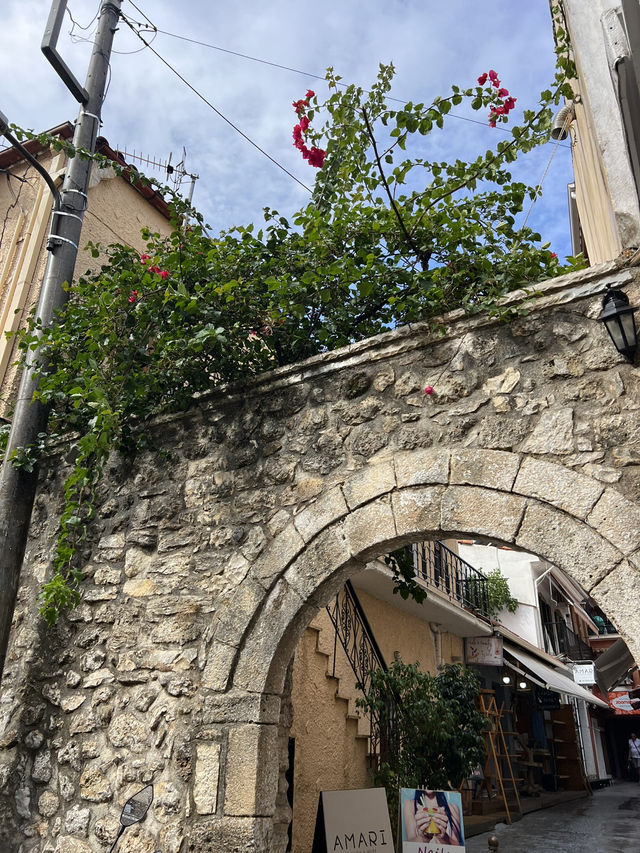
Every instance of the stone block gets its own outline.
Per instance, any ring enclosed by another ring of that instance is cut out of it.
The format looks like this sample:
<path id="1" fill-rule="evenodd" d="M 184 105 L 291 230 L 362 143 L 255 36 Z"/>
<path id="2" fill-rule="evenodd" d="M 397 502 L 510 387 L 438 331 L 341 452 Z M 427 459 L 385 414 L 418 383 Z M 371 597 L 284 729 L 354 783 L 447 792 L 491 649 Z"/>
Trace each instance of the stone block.
<path id="1" fill-rule="evenodd" d="M 452 452 L 451 457 L 450 483 L 455 484 L 462 484 L 483 486 L 502 491 L 511 491 L 512 487 L 520 466 L 521 459 L 519 455 L 503 451 L 479 448 L 475 450 L 457 450 Z"/>
<path id="2" fill-rule="evenodd" d="M 443 531 L 465 535 L 474 534 L 508 543 L 513 542 L 527 502 L 521 497 L 480 487 L 451 486 L 445 491 L 442 501 L 441 527 Z"/>
<path id="3" fill-rule="evenodd" d="M 615 489 L 607 488 L 587 518 L 589 524 L 626 555 L 632 553 L 640 548 L 640 509 L 637 503 L 632 503 Z"/>
<path id="4" fill-rule="evenodd" d="M 540 416 L 538 423 L 533 431 L 523 444 L 521 450 L 526 453 L 549 454 L 559 454 L 568 453 L 573 450 L 573 410 L 569 408 L 545 411 Z"/>
<path id="5" fill-rule="evenodd" d="M 212 743 L 198 743 L 196 747 L 196 757 L 193 795 L 197 814 L 214 814 L 217 808 L 218 792 L 218 784 L 220 765 L 220 752 L 221 746 L 219 742 Z"/>
<path id="6" fill-rule="evenodd" d="M 349 509 L 342 491 L 339 487 L 335 487 L 307 506 L 294 517 L 294 525 L 307 543 L 324 528 L 333 522 L 345 516 Z"/>
<path id="7" fill-rule="evenodd" d="M 218 641 L 213 641 L 206 652 L 206 661 L 203 673 L 203 685 L 214 690 L 224 690 L 227 686 L 231 671 L 232 663 L 237 652 L 237 648 Z"/>
<path id="8" fill-rule="evenodd" d="M 111 800 L 113 795 L 111 785 L 108 779 L 102 774 L 100 769 L 103 765 L 101 764 L 96 766 L 89 766 L 84 769 L 80 779 L 80 794 L 81 798 L 96 803 L 105 802 Z"/>
<path id="9" fill-rule="evenodd" d="M 285 576 L 286 580 L 304 601 L 313 594 L 320 584 L 351 559 L 351 555 L 344 534 L 344 524 L 340 524 L 323 531 L 305 550 L 288 569 Z"/>
<path id="10" fill-rule="evenodd" d="M 299 636 L 310 619 L 306 612 L 303 599 L 285 580 L 281 578 L 270 593 L 242 649 L 233 682 L 235 686 L 257 692 L 266 690 L 277 693 L 281 692 L 286 668 L 289 663 Z"/>
<path id="11" fill-rule="evenodd" d="M 343 528 L 348 553 L 359 559 L 365 560 L 374 558 L 387 549 L 387 543 L 391 544 L 397 535 L 391 503 L 389 496 L 384 496 L 352 512 L 344 521 Z"/>
<path id="12" fill-rule="evenodd" d="M 274 814 L 279 773 L 278 762 L 278 726 L 268 725 L 242 725 L 229 730 L 225 770 L 225 785 L 224 814 L 230 816 L 269 816 Z"/>
<path id="13" fill-rule="evenodd" d="M 86 841 L 67 835 L 58 837 L 55 849 L 55 853 L 94 853 L 93 848 Z"/>
<path id="14" fill-rule="evenodd" d="M 263 853 L 273 850 L 272 841 L 272 823 L 271 819 L 248 817 L 244 818 L 226 817 L 201 819 L 192 823 L 188 831 L 186 845 L 181 849 L 181 853 L 226 853 L 230 851 L 246 853 Z"/>
<path id="15" fill-rule="evenodd" d="M 264 587 L 252 578 L 248 577 L 237 587 L 218 599 L 216 612 L 217 622 L 214 633 L 214 638 L 228 645 L 236 646 L 240 644 L 243 636 L 256 611 L 264 598 L 265 592 Z"/>
<path id="16" fill-rule="evenodd" d="M 108 739 L 114 747 L 123 747 L 133 752 L 138 753 L 144 751 L 147 743 L 148 729 L 147 724 L 133 715 L 128 713 L 122 713 L 113 718 L 108 730 Z"/>
<path id="17" fill-rule="evenodd" d="M 512 491 L 529 497 L 533 497 L 553 505 L 579 518 L 584 519 L 602 494 L 604 487 L 587 476 L 575 472 L 556 464 L 533 458 L 527 458 L 523 461 Z"/>
<path id="18" fill-rule="evenodd" d="M 259 580 L 264 588 L 270 587 L 274 579 L 283 572 L 286 568 L 305 547 L 305 541 L 293 523 L 289 523 L 275 538 L 260 556 L 253 565 L 251 571 L 252 576 Z"/>
<path id="19" fill-rule="evenodd" d="M 598 533 L 584 522 L 577 520 L 560 510 L 531 500 L 515 540 L 516 547 L 546 559 L 572 577 L 588 591 L 614 567 L 621 559 L 620 553 Z"/>
<path id="20" fill-rule="evenodd" d="M 440 505 L 444 491 L 444 486 L 434 487 L 419 487 L 407 488 L 393 494 L 391 500 L 397 535 L 402 536 L 406 535 L 423 534 L 425 539 L 440 528 L 441 509 Z"/>
<path id="21" fill-rule="evenodd" d="M 637 604 L 640 599 L 640 566 L 634 561 L 625 560 L 617 566 L 591 589 L 590 593 L 601 608 L 614 622 L 635 660 L 640 660 L 640 609 Z"/>
<path id="22" fill-rule="evenodd" d="M 351 476 L 345 482 L 342 489 L 348 506 L 352 510 L 394 489 L 396 484 L 394 468 L 391 460 L 367 465 L 359 472 Z"/>
<path id="23" fill-rule="evenodd" d="M 442 484 L 448 483 L 449 477 L 449 452 L 439 449 L 420 449 L 399 453 L 394 456 L 394 464 L 398 488 L 417 485 Z"/>

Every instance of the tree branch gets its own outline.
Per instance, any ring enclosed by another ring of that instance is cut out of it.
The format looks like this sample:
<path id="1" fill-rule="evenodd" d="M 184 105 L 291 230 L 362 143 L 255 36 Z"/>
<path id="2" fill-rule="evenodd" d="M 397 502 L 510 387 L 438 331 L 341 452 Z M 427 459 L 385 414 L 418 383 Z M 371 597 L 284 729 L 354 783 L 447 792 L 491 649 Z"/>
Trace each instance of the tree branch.
<path id="1" fill-rule="evenodd" d="M 371 125 L 365 109 L 363 107 L 362 112 L 366 125 L 368 134 L 371 141 L 376 161 L 381 178 L 392 209 L 407 242 L 420 261 L 423 271 L 427 271 L 431 252 L 422 252 L 415 242 L 412 235 L 408 230 L 400 214 L 400 212 L 392 195 L 383 169 L 377 146 Z"/>

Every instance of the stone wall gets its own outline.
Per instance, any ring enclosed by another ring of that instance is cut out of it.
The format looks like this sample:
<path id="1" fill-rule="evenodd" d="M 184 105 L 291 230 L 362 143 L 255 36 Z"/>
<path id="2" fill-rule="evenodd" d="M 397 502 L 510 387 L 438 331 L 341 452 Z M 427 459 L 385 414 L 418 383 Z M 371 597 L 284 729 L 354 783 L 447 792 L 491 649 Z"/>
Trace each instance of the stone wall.
<path id="1" fill-rule="evenodd" d="M 283 842 L 282 752 L 291 715 L 285 682 L 293 650 L 314 613 L 368 560 L 404 543 L 434 537 L 470 535 L 534 552 L 559 566 L 592 593 L 640 659 L 638 601 L 640 590 L 640 460 L 638 372 L 617 355 L 597 318 L 606 284 L 624 285 L 633 304 L 640 304 L 638 272 L 612 264 L 546 283 L 530 313 L 504 326 L 484 317 L 450 316 L 447 334 L 435 340 L 424 327 L 407 327 L 266 375 L 242 388 L 212 395 L 183 416 L 164 419 L 153 427 L 154 439 L 164 451 L 125 461 L 114 459 L 101 489 L 99 514 L 84 556 L 84 602 L 50 632 L 39 621 L 35 599 L 53 548 L 65 459 L 54 459 L 42 476 L 0 703 L 0 849 L 18 853 L 87 853 L 107 850 L 114 839 L 121 805 L 136 790 L 153 781 L 156 799 L 144 823 L 125 832 L 117 848 L 123 852 L 281 851 Z"/>

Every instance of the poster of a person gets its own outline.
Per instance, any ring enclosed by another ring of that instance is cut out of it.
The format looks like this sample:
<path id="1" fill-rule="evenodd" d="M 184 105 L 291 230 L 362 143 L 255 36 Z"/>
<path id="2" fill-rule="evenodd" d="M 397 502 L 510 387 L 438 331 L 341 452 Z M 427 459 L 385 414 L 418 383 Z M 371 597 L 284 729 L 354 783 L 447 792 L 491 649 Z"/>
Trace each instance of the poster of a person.
<path id="1" fill-rule="evenodd" d="M 433 791 L 421 789 L 410 789 L 402 788 L 400 792 L 400 811 L 402 835 L 402 853 L 465 853 L 461 796 L 459 792 L 451 791 Z"/>

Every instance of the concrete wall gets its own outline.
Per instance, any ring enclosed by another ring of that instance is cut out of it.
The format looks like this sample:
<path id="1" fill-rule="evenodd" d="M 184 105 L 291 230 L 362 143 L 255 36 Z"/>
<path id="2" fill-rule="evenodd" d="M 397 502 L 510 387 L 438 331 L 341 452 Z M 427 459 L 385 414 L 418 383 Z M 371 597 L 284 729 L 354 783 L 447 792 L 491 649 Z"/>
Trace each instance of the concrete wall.
<path id="1" fill-rule="evenodd" d="M 545 558 L 581 583 L 611 618 L 637 658 L 640 654 L 640 509 L 639 382 L 637 370 L 617 355 L 597 318 L 606 285 L 624 286 L 633 304 L 640 304 L 637 270 L 611 264 L 543 284 L 529 314 L 503 326 L 486 317 L 449 316 L 446 335 L 434 339 L 426 326 L 407 327 L 277 371 L 205 399 L 184 415 L 160 420 L 152 436 L 170 455 L 144 454 L 133 462 L 112 461 L 100 489 L 98 515 L 83 557 L 83 604 L 48 633 L 37 616 L 35 597 L 50 564 L 65 462 L 56 458 L 42 475 L 0 702 L 0 847 L 12 853 L 99 853 L 114 840 L 120 807 L 133 792 L 153 780 L 157 797 L 144 825 L 122 837 L 125 851 L 178 853 L 282 850 L 283 745 L 289 724 L 286 677 L 303 629 L 343 584 L 376 557 L 404 544 L 432 538 L 473 538 L 507 545 Z"/>

